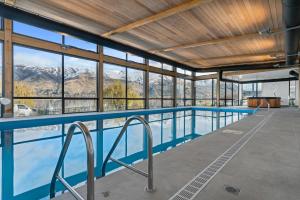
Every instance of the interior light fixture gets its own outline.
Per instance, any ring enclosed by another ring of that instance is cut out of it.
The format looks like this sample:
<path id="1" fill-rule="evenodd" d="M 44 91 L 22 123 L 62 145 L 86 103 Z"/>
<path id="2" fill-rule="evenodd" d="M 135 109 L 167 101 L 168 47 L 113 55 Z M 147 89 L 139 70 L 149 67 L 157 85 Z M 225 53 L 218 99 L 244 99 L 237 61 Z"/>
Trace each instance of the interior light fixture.
<path id="1" fill-rule="evenodd" d="M 269 54 L 270 57 L 274 59 L 278 59 L 282 57 L 283 57 L 283 55 L 278 53 L 272 53 L 274 54 Z"/>
<path id="2" fill-rule="evenodd" d="M 16 4 L 16 0 L 4 0 L 4 3 L 8 5 L 13 6 Z"/>
<path id="3" fill-rule="evenodd" d="M 271 29 L 272 28 L 266 28 L 262 29 L 258 31 L 259 35 L 271 35 L 273 33 Z"/>
<path id="4" fill-rule="evenodd" d="M 72 48 L 68 45 L 62 44 L 61 47 L 62 49 L 66 50 Z"/>
<path id="5" fill-rule="evenodd" d="M 11 100 L 7 98 L 0 98 L 0 103 L 1 105 L 5 105 L 5 106 L 10 104 L 11 102 Z"/>

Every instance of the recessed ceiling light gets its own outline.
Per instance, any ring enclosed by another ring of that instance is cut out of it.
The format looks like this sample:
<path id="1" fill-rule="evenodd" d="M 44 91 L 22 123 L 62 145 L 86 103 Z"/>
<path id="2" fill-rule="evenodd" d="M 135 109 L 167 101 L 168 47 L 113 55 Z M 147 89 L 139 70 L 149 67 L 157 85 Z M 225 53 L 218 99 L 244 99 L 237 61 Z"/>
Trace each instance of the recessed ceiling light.
<path id="1" fill-rule="evenodd" d="M 14 6 L 16 2 L 16 0 L 4 0 L 4 3 L 11 6 Z"/>
<path id="2" fill-rule="evenodd" d="M 266 29 L 262 29 L 258 32 L 259 34 L 260 35 L 271 35 L 273 33 L 271 29 L 272 28 L 264 28 Z"/>

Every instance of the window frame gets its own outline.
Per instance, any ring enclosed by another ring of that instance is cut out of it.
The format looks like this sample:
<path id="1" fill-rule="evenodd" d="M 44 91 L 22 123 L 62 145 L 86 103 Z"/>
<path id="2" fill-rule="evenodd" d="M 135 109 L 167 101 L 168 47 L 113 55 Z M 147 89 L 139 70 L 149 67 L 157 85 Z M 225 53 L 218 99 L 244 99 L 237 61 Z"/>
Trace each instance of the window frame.
<path id="1" fill-rule="evenodd" d="M 2 60 L 0 61 L 1 63 L 1 74 L 2 74 L 0 78 L 1 84 L 2 87 L 0 88 L 1 92 L 0 98 L 1 97 L 3 97 L 4 87 L 4 78 L 3 80 L 4 74 L 4 70 L 5 72 L 4 67 L 4 41 L 2 40 L 0 40 L 0 47 L 3 47 L 0 49 L 1 57 L 2 55 Z M 3 105 L 0 105 L 0 118 L 4 117 L 3 116 L 4 105 L 3 107 Z M 1 21 L 3 22 L 3 20 L 1 17 L 0 20 Z M 0 31 L 1 29 L 2 28 L 4 28 L 0 26 Z"/>
<path id="2" fill-rule="evenodd" d="M 119 67 L 123 67 L 125 70 L 125 97 L 105 97 L 104 94 L 104 90 L 103 93 L 103 103 L 106 100 L 124 100 L 125 102 L 125 109 L 123 110 L 135 110 L 146 109 L 146 89 L 145 85 L 146 75 L 146 71 L 141 69 L 136 69 L 132 67 L 125 66 L 113 63 L 105 62 L 103 64 L 103 76 L 105 73 L 105 64 L 111 65 Z M 129 98 L 128 95 L 128 69 L 136 70 L 139 71 L 143 72 L 143 87 L 144 97 L 140 98 Z M 130 101 L 131 100 L 142 100 L 143 102 L 143 108 L 133 109 L 128 108 L 128 101 Z M 105 110 L 104 103 L 103 104 L 104 113 L 105 112 L 116 111 L 114 110 Z"/>
<path id="3" fill-rule="evenodd" d="M 13 93 L 12 97 L 13 105 L 16 100 L 60 100 L 61 102 L 61 114 L 82 113 L 87 113 L 85 112 L 66 112 L 66 109 L 65 102 L 69 100 L 91 100 L 96 101 L 96 106 L 95 110 L 87 111 L 88 112 L 97 112 L 99 109 L 99 99 L 100 101 L 99 92 L 99 87 L 98 89 L 99 81 L 99 61 L 97 60 L 90 59 L 85 57 L 77 56 L 69 54 L 53 51 L 26 45 L 21 44 L 12 42 L 12 64 L 13 72 L 12 81 Z M 15 73 L 14 58 L 14 48 L 15 46 L 19 46 L 25 48 L 31 49 L 44 52 L 57 54 L 62 57 L 61 58 L 61 64 L 60 68 L 62 73 L 61 74 L 60 79 L 61 77 L 61 95 L 56 97 L 41 97 L 37 96 L 29 97 L 25 97 L 15 96 L 14 90 L 15 88 L 15 78 L 14 71 Z M 75 57 L 81 59 L 92 61 L 96 62 L 96 97 L 65 97 L 65 92 L 64 88 L 65 84 L 64 76 L 65 66 L 65 56 L 71 57 Z M 13 114 L 15 117 L 15 114 L 13 110 Z M 41 39 L 33 38 L 39 40 Z"/>
<path id="4" fill-rule="evenodd" d="M 193 106 L 193 102 L 195 98 L 195 94 L 194 96 L 193 91 L 196 91 L 194 90 L 193 89 L 193 80 L 188 79 L 181 77 L 177 77 L 176 79 L 176 91 L 178 87 L 178 82 L 177 80 L 183 80 L 183 98 L 179 98 L 177 92 L 176 93 L 176 107 L 181 106 Z M 186 82 L 189 81 L 191 82 L 191 89 L 190 87 L 191 92 L 191 96 L 189 99 L 187 96 L 187 86 Z M 183 101 L 183 105 L 179 105 L 178 103 L 179 101 Z M 191 105 L 186 104 L 188 103 L 186 102 L 191 101 Z"/>

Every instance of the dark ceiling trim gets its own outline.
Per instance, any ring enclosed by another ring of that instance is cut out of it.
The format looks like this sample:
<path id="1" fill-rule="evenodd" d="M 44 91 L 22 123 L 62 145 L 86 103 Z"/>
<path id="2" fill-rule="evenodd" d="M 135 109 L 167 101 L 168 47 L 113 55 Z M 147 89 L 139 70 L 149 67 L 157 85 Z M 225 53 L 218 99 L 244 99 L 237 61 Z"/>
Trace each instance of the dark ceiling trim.
<path id="1" fill-rule="evenodd" d="M 298 80 L 298 78 L 294 77 L 289 77 L 291 78 L 287 78 L 271 79 L 260 80 L 246 81 L 241 81 L 242 84 L 251 83 L 258 83 L 273 82 L 281 82 L 293 80 Z"/>
<path id="2" fill-rule="evenodd" d="M 3 4 L 5 3 L 0 3 L 0 16 L 13 20 L 19 21 L 28 24 L 53 31 L 58 32 L 65 33 L 85 40 L 89 42 L 123 51 L 132 53 L 145 58 L 150 59 L 169 64 L 173 66 L 193 71 L 196 69 L 190 66 L 180 63 L 173 60 L 162 57 L 148 52 L 128 45 L 123 44 L 107 38 L 102 37 L 98 35 L 90 33 L 74 27 L 58 22 L 51 20 L 35 14 L 30 13 L 20 9 Z"/>
<path id="3" fill-rule="evenodd" d="M 207 72 L 224 71 L 233 71 L 250 70 L 267 69 L 279 69 L 278 65 L 280 66 L 284 66 L 285 64 L 285 62 L 275 62 L 273 63 L 255 64 L 248 64 L 240 65 L 216 67 L 201 69 L 197 69 L 197 72 Z"/>
<path id="4" fill-rule="evenodd" d="M 281 82 L 293 80 L 298 80 L 298 78 L 296 77 L 292 77 L 288 78 L 283 78 L 273 79 L 257 80 L 243 81 L 239 81 L 228 79 L 221 79 L 221 81 L 231 82 L 236 83 L 242 84 L 255 83 L 261 83 L 276 82 Z"/>
<path id="5" fill-rule="evenodd" d="M 293 27 L 300 25 L 300 11 L 299 13 L 300 5 L 300 1 L 298 0 L 284 0 L 283 3 L 283 9 L 282 7 L 283 13 L 283 18 L 285 33 L 285 40 L 284 45 L 285 43 L 286 60 L 286 64 L 288 65 L 292 65 L 296 63 L 298 56 L 299 46 L 300 34 L 300 30 L 298 29 L 290 29 Z"/>
<path id="6" fill-rule="evenodd" d="M 237 83 L 242 83 L 239 81 L 225 78 L 221 78 L 220 81 L 230 82 Z"/>

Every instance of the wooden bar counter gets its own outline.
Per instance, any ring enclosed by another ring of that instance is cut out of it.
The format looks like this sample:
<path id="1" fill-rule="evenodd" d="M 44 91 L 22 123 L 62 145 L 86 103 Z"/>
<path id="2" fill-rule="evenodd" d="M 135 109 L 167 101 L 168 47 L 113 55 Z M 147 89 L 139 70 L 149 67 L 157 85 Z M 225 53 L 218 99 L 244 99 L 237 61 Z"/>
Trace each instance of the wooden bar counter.
<path id="1" fill-rule="evenodd" d="M 268 107 L 268 103 L 270 104 L 270 108 L 280 108 L 281 106 L 281 98 L 279 97 L 249 97 L 247 98 L 248 102 L 248 107 L 257 107 L 259 106 L 263 108 L 267 108 Z"/>

